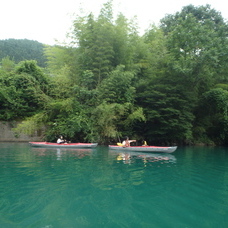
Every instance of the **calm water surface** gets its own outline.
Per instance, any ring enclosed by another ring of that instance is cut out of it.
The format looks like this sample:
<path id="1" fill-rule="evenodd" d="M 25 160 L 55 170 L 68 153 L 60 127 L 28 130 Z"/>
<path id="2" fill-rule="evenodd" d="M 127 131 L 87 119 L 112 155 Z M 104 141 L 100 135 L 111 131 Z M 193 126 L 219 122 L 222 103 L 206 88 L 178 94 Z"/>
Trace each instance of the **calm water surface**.
<path id="1" fill-rule="evenodd" d="M 5 228 L 88 228 L 99 227 L 116 228 L 120 227 L 127 228 L 168 228 L 224 228 L 228 227 L 228 148 L 189 147 L 185 148 L 178 148 L 173 154 L 161 154 L 151 153 L 147 154 L 137 153 L 124 153 L 109 150 L 105 147 L 100 146 L 94 149 L 55 149 L 33 148 L 26 143 L 0 143 L 0 227 Z"/>

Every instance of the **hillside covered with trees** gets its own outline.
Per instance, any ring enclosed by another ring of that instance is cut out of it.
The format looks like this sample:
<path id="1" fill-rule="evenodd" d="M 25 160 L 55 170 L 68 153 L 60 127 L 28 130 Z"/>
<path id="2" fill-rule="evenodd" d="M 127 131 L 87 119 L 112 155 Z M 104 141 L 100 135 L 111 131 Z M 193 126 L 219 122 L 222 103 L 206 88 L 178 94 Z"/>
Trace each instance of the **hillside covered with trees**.
<path id="1" fill-rule="evenodd" d="M 114 18 L 111 2 L 106 2 L 97 17 L 92 14 L 76 17 L 70 35 L 72 42 L 64 46 L 47 46 L 44 51 L 47 58 L 47 66 L 45 70 L 32 60 L 16 63 L 7 57 L 1 61 L 0 76 L 0 120 L 25 120 L 17 127 L 16 132 L 31 134 L 45 126 L 44 139 L 48 141 L 55 141 L 59 134 L 72 141 L 86 141 L 104 143 L 115 142 L 127 135 L 140 141 L 144 138 L 150 144 L 156 145 L 187 144 L 203 143 L 207 144 L 228 145 L 228 56 L 228 25 L 219 12 L 213 9 L 209 5 L 196 7 L 192 5 L 185 6 L 180 12 L 163 17 L 159 26 L 152 25 L 143 35 L 139 35 L 136 21 L 127 19 L 121 12 Z"/>
<path id="2" fill-rule="evenodd" d="M 38 65 L 41 67 L 46 67 L 46 64 L 47 60 L 45 55 L 44 54 L 44 44 L 40 43 L 37 41 L 30 40 L 24 39 L 8 39 L 4 40 L 0 40 L 0 59 L 2 59 L 8 57 L 16 63 L 19 63 L 20 61 L 29 60 L 36 60 Z"/>

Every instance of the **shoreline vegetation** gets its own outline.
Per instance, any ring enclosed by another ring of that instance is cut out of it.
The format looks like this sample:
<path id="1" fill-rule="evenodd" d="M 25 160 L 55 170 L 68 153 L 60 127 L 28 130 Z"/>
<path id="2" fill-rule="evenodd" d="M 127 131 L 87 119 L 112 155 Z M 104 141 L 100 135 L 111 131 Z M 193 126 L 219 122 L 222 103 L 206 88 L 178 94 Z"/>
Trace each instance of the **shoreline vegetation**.
<path id="1" fill-rule="evenodd" d="M 139 142 L 146 140 L 151 145 L 228 145 L 228 78 L 227 74 L 228 50 L 228 24 L 217 10 L 213 9 L 209 5 L 201 6 L 186 5 L 180 12 L 162 18 L 159 26 L 151 25 L 143 35 L 139 35 L 136 19 L 128 19 L 121 12 L 117 16 L 113 15 L 112 2 L 108 1 L 100 10 L 100 14 L 96 17 L 91 13 L 87 15 L 77 16 L 73 22 L 72 29 L 68 35 L 72 42 L 65 44 L 57 44 L 53 46 L 41 45 L 29 42 L 27 47 L 44 60 L 41 65 L 34 55 L 29 58 L 27 50 L 23 54 L 23 48 L 15 50 L 19 56 L 24 56 L 24 60 L 17 60 L 14 56 L 12 45 L 5 45 L 4 53 L 10 54 L 2 57 L 0 65 L 0 121 L 7 123 L 20 121 L 12 129 L 15 136 L 25 135 L 30 137 L 38 133 L 44 141 L 54 142 L 61 135 L 73 142 L 97 142 L 102 145 L 120 141 L 127 135 Z M 27 42 L 18 42 L 25 47 Z M 13 40 L 15 46 L 18 40 Z M 37 45 L 33 50 L 31 45 Z M 4 47 L 0 45 L 0 52 Z"/>

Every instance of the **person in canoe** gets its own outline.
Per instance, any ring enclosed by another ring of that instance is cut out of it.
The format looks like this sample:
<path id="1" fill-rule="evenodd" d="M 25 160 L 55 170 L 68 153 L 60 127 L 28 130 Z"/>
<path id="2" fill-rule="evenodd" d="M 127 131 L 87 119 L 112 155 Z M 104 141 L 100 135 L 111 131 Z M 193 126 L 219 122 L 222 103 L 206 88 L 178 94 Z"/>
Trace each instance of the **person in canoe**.
<path id="1" fill-rule="evenodd" d="M 148 146 L 147 143 L 147 141 L 143 140 L 142 143 L 143 141 L 142 146 Z"/>
<path id="2" fill-rule="evenodd" d="M 57 140 L 58 145 L 59 144 L 64 143 L 66 143 L 66 140 L 63 139 L 63 136 L 60 136 Z"/>
<path id="3" fill-rule="evenodd" d="M 125 140 L 122 142 L 122 146 L 125 147 L 129 147 L 131 142 L 136 142 L 136 140 L 128 140 L 130 139 L 126 136 Z"/>

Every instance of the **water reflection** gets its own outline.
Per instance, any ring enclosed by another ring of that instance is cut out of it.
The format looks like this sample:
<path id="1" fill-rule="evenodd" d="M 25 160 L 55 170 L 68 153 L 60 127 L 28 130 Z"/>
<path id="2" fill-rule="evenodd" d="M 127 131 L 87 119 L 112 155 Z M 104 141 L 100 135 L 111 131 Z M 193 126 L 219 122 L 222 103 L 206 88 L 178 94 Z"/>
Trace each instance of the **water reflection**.
<path id="1" fill-rule="evenodd" d="M 173 155 L 165 153 L 164 154 L 158 153 L 150 153 L 132 152 L 113 151 L 109 150 L 109 155 L 112 157 L 116 157 L 117 162 L 118 161 L 121 161 L 126 164 L 130 164 L 131 163 L 136 161 L 134 160 L 141 160 L 145 163 L 143 164 L 150 162 L 163 162 L 172 163 L 176 163 L 176 157 Z"/>
<path id="2" fill-rule="evenodd" d="M 57 160 L 61 160 L 61 150 L 59 149 L 57 149 Z"/>
<path id="3" fill-rule="evenodd" d="M 68 149 L 62 148 L 31 148 L 31 151 L 35 154 L 33 155 L 41 157 L 44 156 L 49 156 L 56 157 L 56 160 L 62 160 L 67 157 L 76 157 L 80 159 L 81 159 L 87 156 L 91 156 L 93 149 L 89 148 L 72 149 L 66 148 Z"/>

